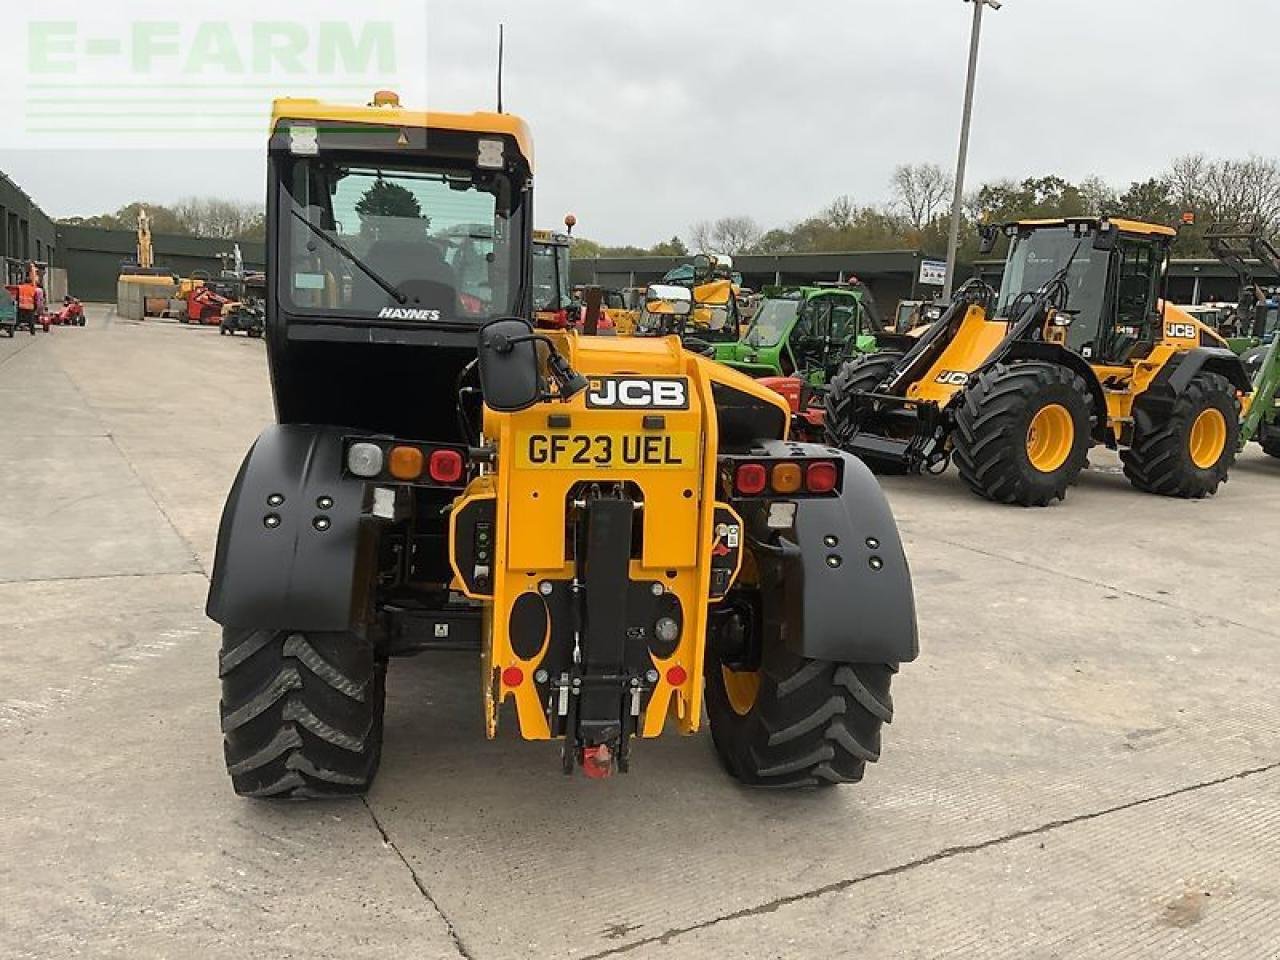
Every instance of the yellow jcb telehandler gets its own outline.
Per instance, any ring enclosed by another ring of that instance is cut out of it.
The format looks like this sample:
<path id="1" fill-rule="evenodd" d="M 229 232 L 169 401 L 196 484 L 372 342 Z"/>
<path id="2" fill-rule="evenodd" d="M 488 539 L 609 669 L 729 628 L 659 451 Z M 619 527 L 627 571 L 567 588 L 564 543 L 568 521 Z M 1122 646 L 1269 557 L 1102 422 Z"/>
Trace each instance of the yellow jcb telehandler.
<path id="1" fill-rule="evenodd" d="M 1120 219 L 1075 218 L 1024 222 L 983 229 L 985 253 L 1005 234 L 1011 243 L 1001 291 L 971 283 L 907 352 L 883 351 L 852 361 L 834 378 L 826 398 L 825 426 L 832 441 L 885 470 L 942 472 L 953 459 L 965 484 L 978 495 L 997 502 L 1042 506 L 1063 497 L 1085 465 L 1088 449 L 1096 443 L 1119 450 L 1126 477 L 1141 491 L 1194 499 L 1214 493 L 1227 476 L 1236 456 L 1241 411 L 1252 387 L 1241 361 L 1216 332 L 1165 300 L 1164 291 L 1173 228 Z"/>
<path id="2" fill-rule="evenodd" d="M 413 112 L 384 92 L 365 108 L 291 99 L 277 102 L 269 152 L 267 347 L 277 419 L 254 443 L 231 487 L 219 532 L 206 612 L 222 626 L 221 718 L 227 769 L 238 794 L 268 797 L 362 793 L 374 778 L 381 753 L 385 672 L 394 656 L 475 650 L 474 670 L 440 679 L 481 690 L 482 728 L 493 737 L 503 716 L 528 740 L 560 739 L 564 768 L 598 776 L 627 768 L 635 739 L 699 729 L 705 711 L 723 764 L 741 782 L 772 786 L 852 782 L 879 756 L 881 726 L 891 718 L 890 679 L 918 650 L 910 573 L 893 518 L 874 476 L 855 458 L 823 445 L 791 442 L 787 403 L 746 376 L 685 351 L 677 337 L 598 337 L 533 329 L 532 139 L 526 124 L 510 114 Z M 686 319 L 694 307 L 688 290 L 675 288 L 669 313 Z"/>

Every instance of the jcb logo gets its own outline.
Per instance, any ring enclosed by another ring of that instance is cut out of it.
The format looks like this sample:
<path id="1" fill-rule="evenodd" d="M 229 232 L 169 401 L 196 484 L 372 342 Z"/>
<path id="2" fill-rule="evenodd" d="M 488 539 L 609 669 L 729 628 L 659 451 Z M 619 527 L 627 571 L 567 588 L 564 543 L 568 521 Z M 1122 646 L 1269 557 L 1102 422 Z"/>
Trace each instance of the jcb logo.
<path id="1" fill-rule="evenodd" d="M 969 381 L 969 374 L 963 371 L 942 371 L 936 378 L 936 382 L 945 385 L 962 387 L 967 385 Z"/>
<path id="2" fill-rule="evenodd" d="M 1190 323 L 1170 323 L 1166 325 L 1166 337 L 1177 339 L 1198 339 L 1198 332 L 1196 326 Z"/>
<path id="3" fill-rule="evenodd" d="M 668 409 L 688 409 L 687 381 L 681 378 L 639 378 L 604 377 L 592 379 L 586 399 L 587 408 Z"/>

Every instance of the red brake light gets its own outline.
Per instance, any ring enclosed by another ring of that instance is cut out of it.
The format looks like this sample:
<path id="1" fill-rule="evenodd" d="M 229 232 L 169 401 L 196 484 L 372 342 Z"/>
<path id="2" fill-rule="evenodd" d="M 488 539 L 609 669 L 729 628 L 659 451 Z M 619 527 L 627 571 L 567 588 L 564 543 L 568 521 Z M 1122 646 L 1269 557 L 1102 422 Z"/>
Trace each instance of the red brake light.
<path id="1" fill-rule="evenodd" d="M 756 496 L 763 492 L 767 485 L 767 472 L 763 465 L 755 463 L 746 463 L 738 466 L 735 475 L 735 488 L 739 494 L 747 496 Z"/>
<path id="2" fill-rule="evenodd" d="M 452 450 L 434 450 L 430 456 L 428 470 L 431 478 L 434 482 L 442 484 L 452 484 L 457 482 L 461 479 L 463 472 L 463 459 L 459 452 Z"/>
<path id="3" fill-rule="evenodd" d="M 668 669 L 666 676 L 668 683 L 674 687 L 679 687 L 684 685 L 688 677 L 687 671 L 681 666 L 677 664 Z"/>
<path id="4" fill-rule="evenodd" d="M 519 687 L 524 681 L 524 674 L 520 667 L 514 666 L 510 666 L 503 670 L 501 675 L 503 684 L 510 688 Z"/>
<path id="5" fill-rule="evenodd" d="M 838 473 L 835 463 L 828 461 L 819 461 L 810 464 L 807 469 L 806 476 L 806 487 L 810 493 L 825 493 L 833 491 L 837 487 Z"/>

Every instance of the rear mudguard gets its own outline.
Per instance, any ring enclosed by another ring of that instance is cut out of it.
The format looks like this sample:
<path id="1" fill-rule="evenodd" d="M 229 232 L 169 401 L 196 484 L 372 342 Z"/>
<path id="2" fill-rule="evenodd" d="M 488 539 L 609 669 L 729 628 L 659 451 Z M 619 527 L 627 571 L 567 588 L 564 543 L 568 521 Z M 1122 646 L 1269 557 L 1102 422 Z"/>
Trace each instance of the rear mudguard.
<path id="1" fill-rule="evenodd" d="M 225 626 L 324 631 L 348 630 L 357 604 L 353 599 L 364 484 L 343 474 L 342 428 L 306 425 L 273 425 L 264 430 L 248 453 L 228 495 L 220 525 L 206 611 L 208 617 Z"/>
<path id="2" fill-rule="evenodd" d="M 768 503 L 741 508 L 759 569 L 766 643 L 779 640 L 794 653 L 812 659 L 842 662 L 895 664 L 915 660 L 918 654 L 917 623 L 910 572 L 895 521 L 884 494 L 870 470 L 858 458 L 823 447 L 823 457 L 841 457 L 844 462 L 843 491 L 839 497 L 797 499 L 793 528 L 778 532 L 767 529 Z"/>
<path id="3" fill-rule="evenodd" d="M 1228 380 L 1235 389 L 1246 394 L 1251 392 L 1253 386 L 1243 361 L 1229 349 L 1218 347 L 1200 347 L 1175 354 L 1153 380 L 1148 392 L 1155 393 L 1163 392 L 1175 397 L 1182 394 L 1196 375 L 1203 371 L 1219 374 Z"/>

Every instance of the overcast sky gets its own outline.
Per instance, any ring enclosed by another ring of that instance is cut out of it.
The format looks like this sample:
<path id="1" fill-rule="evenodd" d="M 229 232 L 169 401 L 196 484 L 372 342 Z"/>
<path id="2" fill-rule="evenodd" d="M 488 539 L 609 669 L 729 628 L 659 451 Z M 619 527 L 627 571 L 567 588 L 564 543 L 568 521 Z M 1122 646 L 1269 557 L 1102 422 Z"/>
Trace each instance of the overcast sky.
<path id="1" fill-rule="evenodd" d="M 401 70 L 424 71 L 431 108 L 465 110 L 493 107 L 496 24 L 507 24 L 506 108 L 529 119 L 537 147 L 537 207 L 540 226 L 557 226 L 566 210 L 577 214 L 580 235 L 612 243 L 650 244 L 703 219 L 743 212 L 768 227 L 793 222 L 846 192 L 862 203 L 884 200 L 895 164 L 920 161 L 954 164 L 972 7 L 959 0 L 430 0 L 426 5 L 426 54 Z M 1157 173 L 1179 153 L 1280 155 L 1276 60 L 1252 39 L 1280 36 L 1280 3 L 1269 0 L 1004 0 L 1003 10 L 986 14 L 968 182 L 1054 172 L 1073 179 L 1096 173 L 1118 186 Z M 138 198 L 163 203 L 197 193 L 255 201 L 263 195 L 263 148 L 202 149 L 200 137 L 175 134 L 170 149 L 118 149 L 130 141 L 98 134 L 58 149 L 29 149 L 8 137 L 0 148 L 0 167 L 54 216 L 106 212 Z M 186 1 L 180 8 L 184 21 L 226 16 L 227 4 Z M 61 13 L 102 11 L 101 0 L 56 2 Z M 408 22 L 422 21 L 423 3 L 399 3 Z M 271 94 L 259 91 L 263 115 Z"/>

